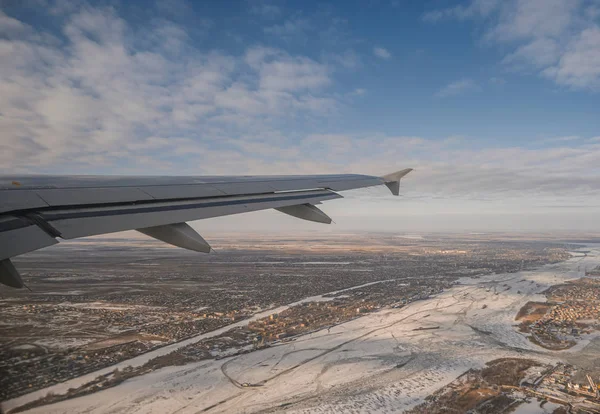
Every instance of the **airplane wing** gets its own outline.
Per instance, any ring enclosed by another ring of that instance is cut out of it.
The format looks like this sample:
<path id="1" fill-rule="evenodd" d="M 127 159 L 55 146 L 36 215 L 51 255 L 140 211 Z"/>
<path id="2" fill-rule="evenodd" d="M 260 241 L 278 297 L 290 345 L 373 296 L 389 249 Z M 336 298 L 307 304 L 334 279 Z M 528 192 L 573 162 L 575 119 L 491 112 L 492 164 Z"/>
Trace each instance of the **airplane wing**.
<path id="1" fill-rule="evenodd" d="M 24 285 L 10 258 L 58 243 L 57 238 L 69 239 L 135 229 L 147 235 L 173 245 L 200 252 L 210 252 L 209 244 L 185 222 L 189 221 L 273 208 L 281 212 L 306 220 L 330 224 L 331 219 L 315 206 L 324 201 L 343 197 L 336 192 L 385 184 L 395 196 L 399 194 L 399 180 L 413 169 L 405 169 L 382 177 L 352 174 L 292 176 L 185 177 L 55 176 L 0 176 L 0 283 L 19 288 Z"/>

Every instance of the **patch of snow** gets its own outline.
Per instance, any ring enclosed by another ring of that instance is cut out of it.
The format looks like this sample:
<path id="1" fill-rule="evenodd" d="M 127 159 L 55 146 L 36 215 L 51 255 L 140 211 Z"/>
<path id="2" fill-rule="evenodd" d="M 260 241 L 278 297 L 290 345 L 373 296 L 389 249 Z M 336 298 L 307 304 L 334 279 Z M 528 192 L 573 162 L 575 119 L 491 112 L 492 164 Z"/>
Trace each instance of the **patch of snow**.
<path id="1" fill-rule="evenodd" d="M 531 399 L 531 400 L 523 403 L 518 406 L 513 412 L 513 414 L 551 414 L 558 408 L 562 406 L 556 403 L 548 402 L 541 402 L 535 399 Z"/>

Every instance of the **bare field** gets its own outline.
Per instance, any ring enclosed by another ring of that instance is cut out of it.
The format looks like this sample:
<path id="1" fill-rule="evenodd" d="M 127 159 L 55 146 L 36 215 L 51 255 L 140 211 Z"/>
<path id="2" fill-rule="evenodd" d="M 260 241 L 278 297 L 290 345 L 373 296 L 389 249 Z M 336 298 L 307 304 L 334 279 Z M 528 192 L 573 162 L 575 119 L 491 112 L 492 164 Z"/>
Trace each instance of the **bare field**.
<path id="1" fill-rule="evenodd" d="M 527 302 L 519 311 L 516 316 L 514 320 L 525 322 L 534 322 L 542 318 L 548 311 L 551 307 L 551 305 L 547 303 L 537 302 Z"/>

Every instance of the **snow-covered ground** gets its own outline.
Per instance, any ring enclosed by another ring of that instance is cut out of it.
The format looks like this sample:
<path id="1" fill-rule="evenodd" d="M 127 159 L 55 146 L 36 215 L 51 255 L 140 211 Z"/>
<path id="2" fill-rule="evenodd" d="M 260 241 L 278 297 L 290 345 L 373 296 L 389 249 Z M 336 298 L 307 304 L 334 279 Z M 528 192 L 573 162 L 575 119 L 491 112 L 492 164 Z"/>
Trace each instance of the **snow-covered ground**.
<path id="1" fill-rule="evenodd" d="M 534 399 L 533 399 L 528 402 L 522 404 L 517 407 L 513 414 L 550 414 L 561 405 L 550 402 L 545 402 L 541 403 Z"/>
<path id="2" fill-rule="evenodd" d="M 286 411 L 292 412 L 400 412 L 421 402 L 428 395 L 445 385 L 470 368 L 480 368 L 489 360 L 511 356 L 532 357 L 544 362 L 555 362 L 563 353 L 550 352 L 531 343 L 515 329 L 514 316 L 527 301 L 545 299 L 540 293 L 552 285 L 582 276 L 583 269 L 597 266 L 600 262 L 600 246 L 590 246 L 588 255 L 578 254 L 566 262 L 545 266 L 533 271 L 461 279 L 458 285 L 431 299 L 413 303 L 401 309 L 386 309 L 331 328 L 300 337 L 294 341 L 259 351 L 234 357 L 162 369 L 147 375 L 131 379 L 116 387 L 93 394 L 28 411 L 35 413 L 198 413 Z M 4 408 L 15 407 L 36 398 L 30 394 L 8 402 Z M 435 326 L 440 329 L 420 330 L 414 329 Z M 47 389 L 39 392 L 37 397 L 46 393 Z M 128 360 L 123 366 L 133 364 Z"/>

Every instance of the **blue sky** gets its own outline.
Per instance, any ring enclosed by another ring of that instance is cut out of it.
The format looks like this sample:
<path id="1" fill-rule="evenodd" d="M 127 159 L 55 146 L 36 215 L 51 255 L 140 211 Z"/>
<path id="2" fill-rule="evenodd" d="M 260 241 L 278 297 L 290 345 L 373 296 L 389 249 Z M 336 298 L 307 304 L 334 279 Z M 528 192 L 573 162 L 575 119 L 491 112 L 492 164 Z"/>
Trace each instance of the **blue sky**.
<path id="1" fill-rule="evenodd" d="M 327 211 L 340 217 L 338 229 L 366 228 L 391 230 L 474 229 L 599 229 L 600 189 L 600 0 L 391 0 L 311 2 L 307 1 L 88 1 L 0 1 L 0 169 L 2 173 L 119 174 L 287 174 L 351 172 L 381 174 L 407 167 L 417 168 L 405 181 L 405 197 L 400 201 L 369 191 L 349 194 L 353 201 L 333 202 Z M 294 227 L 271 212 L 254 215 L 256 226 Z M 230 226 L 249 227 L 244 215 Z M 206 226 L 227 226 L 219 220 Z M 370 195 L 384 196 L 371 202 Z"/>

